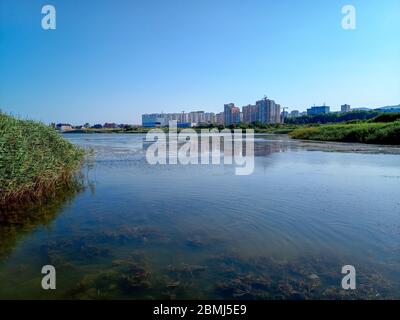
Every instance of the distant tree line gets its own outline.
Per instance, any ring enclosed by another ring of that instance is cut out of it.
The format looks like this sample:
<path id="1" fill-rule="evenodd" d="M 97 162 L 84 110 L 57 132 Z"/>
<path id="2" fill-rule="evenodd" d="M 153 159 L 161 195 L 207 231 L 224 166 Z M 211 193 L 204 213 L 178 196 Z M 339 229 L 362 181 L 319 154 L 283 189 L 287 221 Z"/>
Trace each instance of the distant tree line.
<path id="1" fill-rule="evenodd" d="M 260 122 L 254 122 L 252 123 L 245 123 L 233 124 L 225 126 L 224 124 L 201 124 L 196 127 L 196 128 L 201 129 L 209 129 L 216 128 L 221 131 L 222 130 L 226 128 L 229 129 L 267 129 L 273 127 L 277 127 L 277 128 L 281 126 L 281 124 L 268 124 Z"/>
<path id="2" fill-rule="evenodd" d="M 346 113 L 332 113 L 313 115 L 305 115 L 300 117 L 292 118 L 285 118 L 285 123 L 290 124 L 318 124 L 335 123 L 351 121 L 360 120 L 368 120 L 376 117 L 382 114 L 378 111 L 353 111 Z"/>
<path id="3" fill-rule="evenodd" d="M 369 121 L 378 122 L 392 122 L 400 120 L 400 114 L 399 112 L 395 113 L 392 113 L 386 112 L 379 115 L 375 118 Z"/>
<path id="4" fill-rule="evenodd" d="M 306 115 L 294 118 L 285 118 L 285 124 L 292 125 L 322 124 L 348 122 L 356 122 L 369 120 L 371 122 L 392 122 L 400 119 L 400 113 L 388 113 L 374 110 L 368 111 L 359 110 L 361 111 L 353 111 L 346 113 L 331 113 L 315 115 Z M 201 124 L 196 128 L 205 129 L 218 128 L 220 131 L 226 128 L 231 129 L 260 129 L 279 128 L 283 124 L 268 124 L 260 122 L 232 124 L 228 126 L 221 124 Z"/>

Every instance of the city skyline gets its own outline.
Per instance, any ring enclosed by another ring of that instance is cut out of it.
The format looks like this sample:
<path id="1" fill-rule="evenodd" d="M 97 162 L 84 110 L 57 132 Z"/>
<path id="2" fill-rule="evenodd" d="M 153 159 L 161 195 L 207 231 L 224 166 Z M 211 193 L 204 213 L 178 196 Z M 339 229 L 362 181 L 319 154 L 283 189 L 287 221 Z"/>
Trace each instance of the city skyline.
<path id="1" fill-rule="evenodd" d="M 330 104 L 332 111 L 340 111 L 341 105 L 373 108 L 400 104 L 400 44 L 398 38 L 400 23 L 396 14 L 400 8 L 400 3 L 394 0 L 362 2 L 352 1 L 357 13 L 357 26 L 355 30 L 344 30 L 341 26 L 343 2 L 338 0 L 316 3 L 312 1 L 251 1 L 247 3 L 236 1 L 196 1 L 184 3 L 179 1 L 119 2 L 117 11 L 111 1 L 64 2 L 52 1 L 57 11 L 57 29 L 45 31 L 40 26 L 42 1 L 2 1 L 0 13 L 1 34 L 0 59 L 0 106 L 5 112 L 46 122 L 95 123 L 110 122 L 140 124 L 140 114 L 148 112 L 175 112 L 183 110 L 203 110 L 207 112 L 220 112 L 224 104 L 232 102 L 241 108 L 265 95 L 271 97 L 290 110 L 304 111 L 314 105 Z"/>
<path id="2" fill-rule="evenodd" d="M 225 122 L 216 120 L 221 114 L 224 118 L 224 106 L 222 110 L 214 111 L 207 111 L 204 109 L 199 108 L 186 111 L 186 110 L 167 112 L 147 112 L 139 115 L 140 119 L 139 123 L 131 123 L 128 121 L 96 121 L 88 122 L 83 119 L 76 123 L 65 121 L 53 121 L 48 124 L 59 124 L 66 123 L 74 125 L 82 125 L 86 124 L 95 125 L 101 124 L 134 125 L 140 126 L 143 122 L 143 116 L 146 115 L 150 116 L 157 115 L 161 116 L 162 115 L 172 116 L 172 120 L 183 121 L 179 119 L 182 115 L 189 116 L 192 114 L 202 113 L 207 117 L 214 116 L 215 120 L 214 123 L 221 123 Z M 326 107 L 329 109 L 327 113 L 340 113 L 361 110 L 375 110 L 387 107 L 392 107 L 396 109 L 400 109 L 400 104 L 387 106 L 380 106 L 366 107 L 352 106 L 348 104 L 342 104 L 341 106 L 332 108 L 332 106 L 325 104 L 315 104 L 306 108 L 304 110 L 293 108 L 284 107 L 284 111 L 282 106 L 278 104 L 281 108 L 280 111 L 282 116 L 283 111 L 286 113 L 285 117 L 292 117 L 296 114 L 294 117 L 305 115 L 313 115 L 309 111 L 314 108 L 319 108 Z M 245 109 L 249 107 L 256 107 L 257 102 L 261 102 L 256 100 L 255 104 L 249 104 L 239 107 L 234 104 L 236 103 L 230 103 L 223 105 L 233 105 L 239 109 L 242 117 L 244 117 Z M 247 123 L 251 123 L 256 121 L 245 121 L 240 122 Z M 265 97 L 260 100 L 267 99 L 267 97 Z M 195 123 L 198 121 L 191 121 Z"/>

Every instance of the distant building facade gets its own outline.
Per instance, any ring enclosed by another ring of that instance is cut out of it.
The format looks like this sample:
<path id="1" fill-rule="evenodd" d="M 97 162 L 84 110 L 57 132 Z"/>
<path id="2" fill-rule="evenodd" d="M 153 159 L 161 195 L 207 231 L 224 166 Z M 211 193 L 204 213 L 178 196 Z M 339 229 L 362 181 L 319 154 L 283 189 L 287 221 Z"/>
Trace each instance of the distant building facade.
<path id="1" fill-rule="evenodd" d="M 290 118 L 295 118 L 300 116 L 300 112 L 298 110 L 294 110 L 290 112 Z"/>
<path id="2" fill-rule="evenodd" d="M 281 123 L 281 106 L 274 101 L 267 98 L 257 101 L 255 105 L 248 105 L 243 107 L 243 122 L 249 124 L 257 122 L 268 124 L 274 124 Z"/>
<path id="3" fill-rule="evenodd" d="M 194 111 L 189 113 L 189 117 L 188 122 L 190 122 L 198 124 L 205 123 L 205 112 L 203 111 Z"/>
<path id="4" fill-rule="evenodd" d="M 281 107 L 278 103 L 277 105 L 274 100 L 271 100 L 267 98 L 257 101 L 256 104 L 258 113 L 258 117 L 257 121 L 267 124 L 274 124 L 281 123 Z"/>
<path id="5" fill-rule="evenodd" d="M 151 114 L 142 114 L 142 127 L 159 127 L 168 126 L 170 121 L 177 121 L 177 127 L 191 127 L 195 125 L 204 124 L 212 124 L 216 123 L 216 117 L 215 113 L 209 113 L 202 111 L 195 111 L 187 113 L 184 112 L 180 113 L 173 113 Z"/>
<path id="6" fill-rule="evenodd" d="M 160 127 L 168 125 L 168 120 L 165 115 L 166 114 L 143 114 L 142 117 L 142 126 L 145 127 Z"/>
<path id="7" fill-rule="evenodd" d="M 247 105 L 242 108 L 243 118 L 243 122 L 246 123 L 250 124 L 258 121 L 258 107 L 255 105 Z"/>
<path id="8" fill-rule="evenodd" d="M 228 125 L 235 124 L 239 124 L 240 122 L 240 109 L 233 104 L 234 103 L 224 104 L 224 124 L 228 126 Z"/>
<path id="9" fill-rule="evenodd" d="M 60 123 L 56 125 L 56 129 L 63 132 L 65 131 L 69 131 L 73 130 L 73 129 L 72 125 L 63 123 Z"/>
<path id="10" fill-rule="evenodd" d="M 341 106 L 341 111 L 342 113 L 346 113 L 351 111 L 351 109 L 350 105 L 346 104 L 345 104 Z"/>
<path id="11" fill-rule="evenodd" d="M 221 113 L 217 113 L 216 116 L 216 122 L 217 124 L 221 124 L 223 125 L 225 120 L 224 119 L 224 112 L 219 112 Z"/>
<path id="12" fill-rule="evenodd" d="M 330 107 L 328 106 L 314 106 L 308 109 L 307 110 L 307 115 L 312 115 L 325 114 L 330 112 Z"/>
<path id="13" fill-rule="evenodd" d="M 215 124 L 216 122 L 216 117 L 215 113 L 211 112 L 209 113 L 205 113 L 204 117 L 205 119 L 205 123 L 210 124 Z"/>
<path id="14" fill-rule="evenodd" d="M 177 128 L 190 128 L 194 126 L 194 123 L 190 122 L 177 122 Z"/>
<path id="15" fill-rule="evenodd" d="M 194 126 L 204 124 L 223 124 L 227 126 L 234 124 L 247 123 L 249 124 L 257 122 L 268 124 L 276 124 L 282 122 L 281 111 L 281 106 L 274 101 L 267 98 L 257 101 L 255 105 L 248 105 L 243 107 L 241 112 L 240 108 L 236 107 L 234 103 L 224 104 L 224 111 L 216 114 L 211 112 L 197 111 L 177 113 L 145 114 L 142 115 L 142 127 L 159 127 L 168 126 L 170 120 L 176 120 L 178 126 Z"/>

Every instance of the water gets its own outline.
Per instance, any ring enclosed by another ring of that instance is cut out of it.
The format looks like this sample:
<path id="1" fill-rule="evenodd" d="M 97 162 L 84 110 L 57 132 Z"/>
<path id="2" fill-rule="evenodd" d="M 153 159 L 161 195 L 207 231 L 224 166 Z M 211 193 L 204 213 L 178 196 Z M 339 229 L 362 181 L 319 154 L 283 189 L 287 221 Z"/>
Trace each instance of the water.
<path id="1" fill-rule="evenodd" d="M 124 298 L 147 299 L 201 298 L 268 299 L 353 299 L 400 298 L 400 150 L 396 148 L 328 143 L 308 143 L 290 140 L 284 136 L 261 135 L 256 137 L 255 172 L 249 176 L 235 176 L 233 166 L 178 166 L 152 166 L 146 163 L 142 134 L 71 134 L 65 136 L 76 145 L 94 148 L 94 163 L 84 167 L 85 189 L 78 192 L 68 192 L 40 208 L 25 210 L 23 215 L 0 223 L 0 298 L 60 298 L 101 299 Z M 57 271 L 57 291 L 41 290 L 41 266 L 53 264 Z M 354 265 L 357 271 L 357 289 L 352 291 L 341 290 L 341 268 L 345 265 Z"/>

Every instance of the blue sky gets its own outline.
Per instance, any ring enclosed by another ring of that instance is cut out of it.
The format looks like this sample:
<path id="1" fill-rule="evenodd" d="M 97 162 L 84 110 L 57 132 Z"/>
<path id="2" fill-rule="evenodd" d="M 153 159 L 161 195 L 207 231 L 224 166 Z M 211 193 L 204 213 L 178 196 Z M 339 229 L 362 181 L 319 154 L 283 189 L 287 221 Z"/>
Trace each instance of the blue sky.
<path id="1" fill-rule="evenodd" d="M 106 0 L 88 1 L 66 0 L 62 1 L 0 0 L 0 108 L 14 114 L 47 122 L 96 123 L 110 122 L 127 123 L 139 123 L 141 113 L 201 110 L 218 112 L 223 111 L 223 103 L 234 102 L 240 107 L 253 102 L 266 95 L 290 110 L 297 109 L 304 110 L 311 105 L 325 103 L 337 110 L 344 102 L 356 107 L 395 105 L 400 103 L 400 0 L 394 0 L 322 0 L 282 0 L 278 1 L 258 0 L 168 0 L 116 1 Z M 41 7 L 46 4 L 53 4 L 57 11 L 57 30 L 44 31 L 41 27 Z M 357 30 L 341 29 L 341 7 L 347 4 L 355 6 L 357 14 Z"/>

